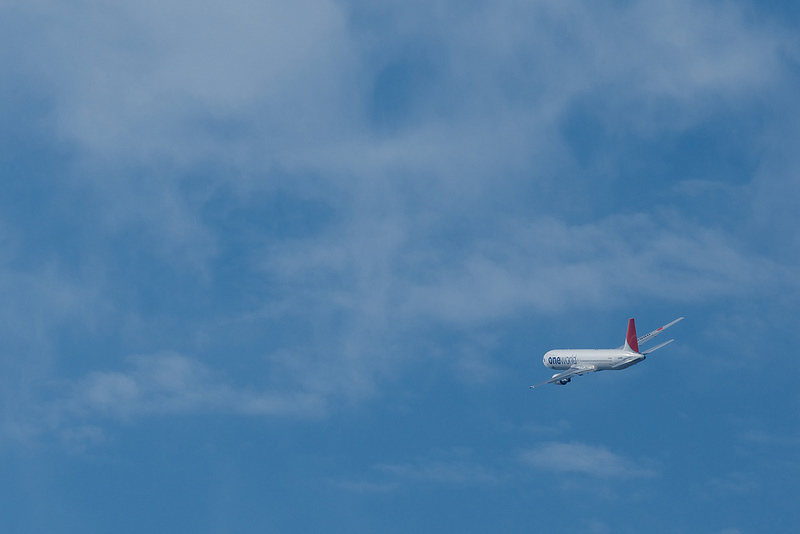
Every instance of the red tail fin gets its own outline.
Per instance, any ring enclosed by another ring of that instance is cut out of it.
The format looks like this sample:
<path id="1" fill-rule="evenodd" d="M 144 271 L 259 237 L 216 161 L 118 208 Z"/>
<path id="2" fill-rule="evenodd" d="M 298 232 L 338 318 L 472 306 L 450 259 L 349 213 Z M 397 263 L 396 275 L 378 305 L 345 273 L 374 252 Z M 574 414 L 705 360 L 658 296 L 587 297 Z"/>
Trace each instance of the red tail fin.
<path id="1" fill-rule="evenodd" d="M 634 319 L 632 317 L 629 321 L 626 338 L 626 343 L 627 347 L 637 353 L 639 352 L 637 337 L 635 327 Z"/>

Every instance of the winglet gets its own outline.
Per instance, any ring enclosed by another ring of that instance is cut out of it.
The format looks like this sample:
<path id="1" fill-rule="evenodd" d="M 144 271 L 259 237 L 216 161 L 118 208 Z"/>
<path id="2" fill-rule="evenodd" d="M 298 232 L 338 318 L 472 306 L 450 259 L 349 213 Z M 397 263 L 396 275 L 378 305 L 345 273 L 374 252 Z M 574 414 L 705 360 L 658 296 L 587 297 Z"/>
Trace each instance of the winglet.
<path id="1" fill-rule="evenodd" d="M 635 327 L 634 319 L 630 318 L 629 320 L 626 338 L 626 341 L 624 347 L 625 350 L 630 350 L 637 353 L 639 352 L 637 337 Z"/>

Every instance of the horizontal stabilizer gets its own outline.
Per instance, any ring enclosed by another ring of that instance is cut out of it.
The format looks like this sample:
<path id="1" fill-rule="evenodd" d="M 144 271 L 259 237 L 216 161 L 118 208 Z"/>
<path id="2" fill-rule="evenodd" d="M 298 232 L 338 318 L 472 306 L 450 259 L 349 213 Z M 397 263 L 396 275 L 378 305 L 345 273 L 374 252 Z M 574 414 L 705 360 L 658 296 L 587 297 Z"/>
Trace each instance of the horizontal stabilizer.
<path id="1" fill-rule="evenodd" d="M 665 342 L 661 344 L 642 352 L 641 354 L 646 355 L 651 353 L 657 350 L 674 341 L 674 339 Z"/>
<path id="2" fill-rule="evenodd" d="M 638 338 L 637 343 L 640 345 L 646 342 L 655 337 L 671 326 L 684 319 L 684 317 L 680 317 L 666 325 L 655 330 Z"/>

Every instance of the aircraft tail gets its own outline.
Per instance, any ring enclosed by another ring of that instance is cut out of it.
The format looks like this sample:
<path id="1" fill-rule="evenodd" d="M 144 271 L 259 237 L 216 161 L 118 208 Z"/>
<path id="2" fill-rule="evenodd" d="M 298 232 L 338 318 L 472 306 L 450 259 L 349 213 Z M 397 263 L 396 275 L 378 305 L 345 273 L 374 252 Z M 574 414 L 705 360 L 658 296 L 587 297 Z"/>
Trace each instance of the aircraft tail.
<path id="1" fill-rule="evenodd" d="M 629 320 L 626 338 L 623 348 L 634 352 L 639 354 L 639 349 L 635 327 L 634 319 L 630 318 Z"/>

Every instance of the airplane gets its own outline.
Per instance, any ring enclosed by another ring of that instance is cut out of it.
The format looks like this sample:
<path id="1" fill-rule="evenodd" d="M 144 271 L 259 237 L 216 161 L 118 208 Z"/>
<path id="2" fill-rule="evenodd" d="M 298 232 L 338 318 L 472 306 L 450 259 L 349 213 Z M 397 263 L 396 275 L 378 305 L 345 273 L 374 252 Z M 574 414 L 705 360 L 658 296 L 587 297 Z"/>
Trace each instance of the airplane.
<path id="1" fill-rule="evenodd" d="M 533 388 L 552 383 L 560 385 L 565 385 L 571 381 L 572 377 L 603 370 L 620 370 L 625 369 L 645 360 L 646 356 L 672 342 L 674 338 L 647 350 L 640 351 L 639 345 L 652 339 L 685 317 L 681 317 L 647 334 L 637 338 L 636 333 L 634 319 L 629 319 L 627 334 L 624 345 L 617 349 L 558 349 L 548 351 L 543 357 L 543 364 L 548 368 L 555 370 L 564 371 L 555 374 L 548 380 L 529 387 Z"/>

